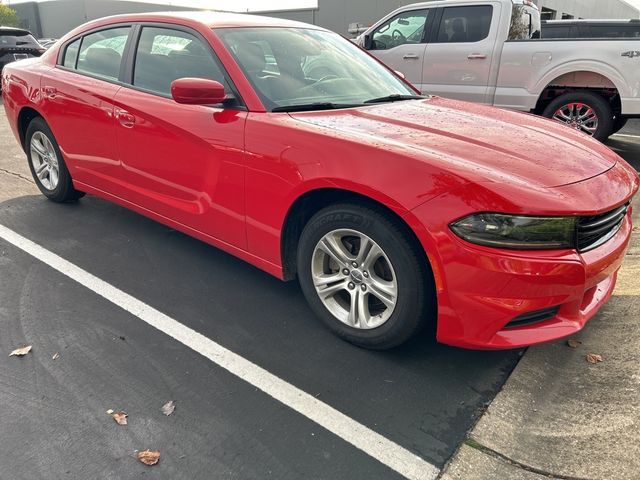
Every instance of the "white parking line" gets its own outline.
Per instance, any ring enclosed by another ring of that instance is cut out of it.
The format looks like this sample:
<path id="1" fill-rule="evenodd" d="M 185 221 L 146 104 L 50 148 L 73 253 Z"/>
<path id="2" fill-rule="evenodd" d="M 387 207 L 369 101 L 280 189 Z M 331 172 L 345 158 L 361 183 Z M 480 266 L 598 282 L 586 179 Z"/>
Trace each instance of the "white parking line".
<path id="1" fill-rule="evenodd" d="M 313 421 L 400 474 L 409 479 L 434 480 L 439 473 L 439 469 L 435 466 L 404 448 L 260 367 L 139 300 L 124 292 L 26 238 L 0 224 L 0 238 L 1 238 L 87 288 L 198 353 L 292 409 Z"/>

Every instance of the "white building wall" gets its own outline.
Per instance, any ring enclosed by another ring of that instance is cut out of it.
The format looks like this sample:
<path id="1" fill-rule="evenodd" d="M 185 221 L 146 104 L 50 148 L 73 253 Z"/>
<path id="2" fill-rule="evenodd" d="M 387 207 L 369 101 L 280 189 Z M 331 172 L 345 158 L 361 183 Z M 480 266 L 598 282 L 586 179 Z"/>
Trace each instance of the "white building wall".
<path id="1" fill-rule="evenodd" d="M 535 2 L 541 9 L 546 8 L 555 11 L 555 19 L 561 19 L 563 13 L 571 15 L 575 18 L 602 19 L 613 19 L 640 18 L 640 11 L 625 2 L 621 0 L 539 0 Z"/>

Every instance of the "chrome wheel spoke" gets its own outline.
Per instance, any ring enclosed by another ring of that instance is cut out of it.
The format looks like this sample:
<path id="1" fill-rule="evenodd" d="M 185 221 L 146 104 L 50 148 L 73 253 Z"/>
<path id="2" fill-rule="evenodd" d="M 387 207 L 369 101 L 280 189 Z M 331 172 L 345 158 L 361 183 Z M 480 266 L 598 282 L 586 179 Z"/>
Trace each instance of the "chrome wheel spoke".
<path id="1" fill-rule="evenodd" d="M 38 178 L 42 179 L 44 175 L 44 173 L 43 172 L 48 169 L 48 165 L 44 162 L 43 162 L 38 165 L 39 166 L 34 167 L 34 170 Z"/>
<path id="2" fill-rule="evenodd" d="M 560 121 L 571 121 L 572 119 L 570 115 L 567 115 L 563 109 L 560 109 L 555 112 L 553 118 Z"/>
<path id="3" fill-rule="evenodd" d="M 59 178 L 58 172 L 56 168 L 50 166 L 49 173 L 50 188 L 53 189 L 57 186 Z"/>
<path id="4" fill-rule="evenodd" d="M 31 146 L 33 151 L 37 153 L 39 157 L 43 158 L 47 155 L 47 151 L 45 146 L 40 138 L 36 139 L 34 134 L 34 136 Z"/>
<path id="5" fill-rule="evenodd" d="M 324 288 L 332 284 L 339 282 L 345 282 L 346 280 L 344 275 L 340 272 L 336 273 L 314 275 L 314 284 L 316 288 Z"/>
<path id="6" fill-rule="evenodd" d="M 389 308 L 395 307 L 397 296 L 397 288 L 393 282 L 389 282 L 376 278 L 372 277 L 369 286 L 370 293 L 382 302 Z"/>
<path id="7" fill-rule="evenodd" d="M 335 237 L 331 236 L 325 236 L 321 241 L 319 245 L 321 249 L 335 260 L 340 266 L 347 265 L 351 259 L 350 258 L 344 247 Z"/>
<path id="8" fill-rule="evenodd" d="M 351 326 L 358 328 L 365 329 L 370 328 L 368 320 L 369 316 L 368 307 L 366 303 L 366 295 L 358 289 L 352 290 L 349 314 L 347 318 L 347 323 Z"/>
<path id="9" fill-rule="evenodd" d="M 371 270 L 375 264 L 378 259 L 383 255 L 383 251 L 377 244 L 373 244 L 369 249 L 366 256 L 362 262 L 362 268 L 365 270 Z"/>

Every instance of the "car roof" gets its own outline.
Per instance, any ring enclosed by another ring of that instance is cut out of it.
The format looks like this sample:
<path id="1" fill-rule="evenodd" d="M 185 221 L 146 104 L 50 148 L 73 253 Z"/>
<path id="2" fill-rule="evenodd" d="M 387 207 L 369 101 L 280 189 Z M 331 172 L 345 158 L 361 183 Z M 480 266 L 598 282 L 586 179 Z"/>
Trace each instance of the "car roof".
<path id="1" fill-rule="evenodd" d="M 18 33 L 31 34 L 31 32 L 30 31 L 25 29 L 7 26 L 0 26 L 0 33 L 10 34 L 13 33 Z"/>
<path id="2" fill-rule="evenodd" d="M 220 11 L 172 11 L 117 15 L 104 18 L 99 20 L 98 23 L 105 24 L 119 22 L 172 21 L 184 21 L 200 23 L 212 28 L 255 27 L 277 27 L 310 28 L 324 30 L 320 27 L 300 22 L 264 16 L 260 16 L 251 14 L 235 13 Z"/>

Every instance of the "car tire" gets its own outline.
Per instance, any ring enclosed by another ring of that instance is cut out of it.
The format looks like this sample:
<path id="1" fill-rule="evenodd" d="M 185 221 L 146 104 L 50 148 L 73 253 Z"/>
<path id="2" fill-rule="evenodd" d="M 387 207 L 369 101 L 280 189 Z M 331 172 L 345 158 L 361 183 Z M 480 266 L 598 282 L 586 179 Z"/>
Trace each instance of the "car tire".
<path id="1" fill-rule="evenodd" d="M 626 126 L 628 119 L 627 117 L 622 117 L 619 115 L 614 118 L 612 133 L 611 132 L 612 135 L 618 132 L 624 128 Z"/>
<path id="2" fill-rule="evenodd" d="M 47 123 L 40 117 L 36 117 L 30 123 L 27 129 L 25 139 L 25 148 L 30 169 L 35 182 L 39 189 L 49 200 L 60 203 L 75 202 L 85 194 L 75 189 L 70 175 L 57 142 Z"/>
<path id="3" fill-rule="evenodd" d="M 611 106 L 607 100 L 598 94 L 587 91 L 582 92 L 575 92 L 564 94 L 554 99 L 544 110 L 542 115 L 546 117 L 588 134 L 600 141 L 606 140 L 612 133 L 614 125 L 614 116 Z M 589 108 L 595 115 L 597 124 L 593 125 L 593 118 L 589 112 Z"/>
<path id="4" fill-rule="evenodd" d="M 351 204 L 339 204 L 322 209 L 311 218 L 301 234 L 297 255 L 298 278 L 303 292 L 312 310 L 332 331 L 345 340 L 361 347 L 379 350 L 389 349 L 404 343 L 429 323 L 435 324 L 436 306 L 432 272 L 419 245 L 402 226 L 391 220 L 382 212 L 370 207 Z"/>

